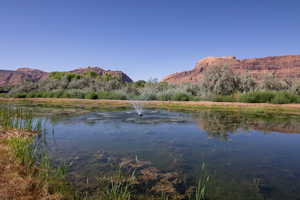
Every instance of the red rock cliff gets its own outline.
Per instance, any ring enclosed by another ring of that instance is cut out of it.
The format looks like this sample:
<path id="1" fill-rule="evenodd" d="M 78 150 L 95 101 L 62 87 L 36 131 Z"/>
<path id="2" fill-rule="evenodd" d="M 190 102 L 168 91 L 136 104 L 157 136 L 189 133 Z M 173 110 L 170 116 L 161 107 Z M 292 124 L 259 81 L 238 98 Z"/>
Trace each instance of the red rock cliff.
<path id="1" fill-rule="evenodd" d="M 198 61 L 195 66 L 193 70 L 176 73 L 167 76 L 161 81 L 171 83 L 177 83 L 175 84 L 190 82 L 196 82 L 202 79 L 204 72 L 210 67 L 227 66 L 233 69 L 234 71 L 242 73 L 247 71 L 253 75 L 253 77 L 259 79 L 260 75 L 263 75 L 269 73 L 276 73 L 277 78 L 283 78 L 287 77 L 292 78 L 300 78 L 300 55 L 288 55 L 286 56 L 274 56 L 259 58 L 244 59 L 240 60 L 235 57 L 231 56 L 227 57 L 207 57 Z"/>

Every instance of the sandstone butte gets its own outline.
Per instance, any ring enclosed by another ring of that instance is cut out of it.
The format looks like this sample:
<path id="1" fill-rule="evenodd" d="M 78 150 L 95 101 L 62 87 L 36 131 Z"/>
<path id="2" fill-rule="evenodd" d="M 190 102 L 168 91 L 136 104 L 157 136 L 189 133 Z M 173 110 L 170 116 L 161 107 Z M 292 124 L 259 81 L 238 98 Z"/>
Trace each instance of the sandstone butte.
<path id="1" fill-rule="evenodd" d="M 272 56 L 260 58 L 241 59 L 241 60 L 233 56 L 223 57 L 207 57 L 200 60 L 195 65 L 194 69 L 187 71 L 175 73 L 167 76 L 161 82 L 165 82 L 177 84 L 191 82 L 197 82 L 202 79 L 205 71 L 210 67 L 227 66 L 235 72 L 242 73 L 249 73 L 254 79 L 259 79 L 265 75 L 273 73 L 275 77 L 282 78 L 300 78 L 300 55 L 289 55 L 285 56 Z"/>
<path id="2" fill-rule="evenodd" d="M 0 70 L 0 87 L 3 86 L 9 86 L 21 84 L 25 82 L 26 81 L 35 82 L 46 79 L 48 77 L 49 73 L 37 69 L 27 68 L 20 68 L 15 71 L 11 70 Z M 79 68 L 71 71 L 69 72 L 80 74 L 82 74 L 86 72 L 95 72 L 100 75 L 104 74 L 108 74 L 118 76 L 122 79 L 123 82 L 132 82 L 132 79 L 126 74 L 121 71 L 119 71 L 105 70 L 99 67 L 85 67 L 83 68 Z"/>

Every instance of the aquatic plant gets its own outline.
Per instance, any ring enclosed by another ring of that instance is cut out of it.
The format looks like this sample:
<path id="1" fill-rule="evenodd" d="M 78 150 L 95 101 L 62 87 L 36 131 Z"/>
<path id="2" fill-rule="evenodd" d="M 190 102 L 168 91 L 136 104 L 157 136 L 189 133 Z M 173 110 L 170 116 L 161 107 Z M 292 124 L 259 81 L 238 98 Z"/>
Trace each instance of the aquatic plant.
<path id="1" fill-rule="evenodd" d="M 99 177 L 98 179 L 99 183 L 98 198 L 102 200 L 129 200 L 133 198 L 133 193 L 132 188 L 135 178 L 134 171 L 131 175 L 127 176 L 122 174 L 121 170 L 119 170 L 119 171 L 116 175 L 109 177 Z"/>
<path id="2" fill-rule="evenodd" d="M 0 107 L 0 126 L 5 129 L 17 129 L 23 131 L 27 131 L 36 132 L 40 133 L 42 130 L 41 126 L 43 121 L 39 120 L 34 120 L 33 117 L 33 112 L 30 110 L 26 110 L 22 108 L 18 107 L 8 106 L 4 106 Z"/>
<path id="3" fill-rule="evenodd" d="M 211 180 L 210 176 L 207 171 L 205 163 L 203 163 L 201 167 L 201 171 L 200 176 L 198 180 L 198 182 L 194 192 L 191 197 L 190 200 L 203 200 L 207 199 L 207 193 L 208 185 L 209 185 Z"/>
<path id="4" fill-rule="evenodd" d="M 169 196 L 165 193 L 163 192 L 160 197 L 160 200 L 169 200 Z"/>

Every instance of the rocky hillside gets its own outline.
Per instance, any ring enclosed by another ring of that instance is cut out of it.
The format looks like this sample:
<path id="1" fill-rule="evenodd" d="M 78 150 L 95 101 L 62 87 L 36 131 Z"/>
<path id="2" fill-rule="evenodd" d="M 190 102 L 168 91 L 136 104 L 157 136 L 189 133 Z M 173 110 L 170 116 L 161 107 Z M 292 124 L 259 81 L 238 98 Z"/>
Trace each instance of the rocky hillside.
<path id="1" fill-rule="evenodd" d="M 48 77 L 48 73 L 40 70 L 28 68 L 20 68 L 15 71 L 9 70 L 0 70 L 0 86 L 8 86 L 17 85 L 27 81 L 35 82 Z"/>
<path id="2" fill-rule="evenodd" d="M 46 79 L 48 77 L 49 73 L 37 69 L 25 68 L 20 68 L 15 71 L 9 70 L 0 70 L 0 87 L 5 86 L 11 86 L 21 84 L 27 81 L 33 82 L 37 82 L 37 81 Z M 69 71 L 73 73 L 77 73 L 81 74 L 87 72 L 95 72 L 101 75 L 104 74 L 110 74 L 115 76 L 119 76 L 124 82 L 132 82 L 132 79 L 126 75 L 126 74 L 121 71 L 104 70 L 104 69 L 97 67 L 88 67 L 84 68 L 81 68 Z"/>
<path id="3" fill-rule="evenodd" d="M 300 55 L 290 55 L 286 56 L 277 56 L 258 58 L 244 59 L 240 60 L 235 57 L 231 56 L 227 57 L 209 57 L 199 60 L 195 65 L 194 69 L 169 75 L 161 81 L 171 83 L 177 83 L 196 82 L 202 79 L 204 73 L 209 67 L 228 66 L 236 72 L 243 73 L 247 71 L 252 74 L 254 78 L 259 79 L 264 75 L 270 73 L 275 73 L 277 78 L 300 78 Z"/>
<path id="4" fill-rule="evenodd" d="M 126 74 L 121 71 L 115 71 L 109 70 L 105 70 L 99 67 L 87 67 L 83 68 L 79 68 L 71 71 L 70 72 L 79 74 L 83 74 L 87 72 L 95 72 L 100 75 L 107 74 L 109 74 L 115 76 L 120 77 L 123 82 L 132 82 L 132 79 Z"/>

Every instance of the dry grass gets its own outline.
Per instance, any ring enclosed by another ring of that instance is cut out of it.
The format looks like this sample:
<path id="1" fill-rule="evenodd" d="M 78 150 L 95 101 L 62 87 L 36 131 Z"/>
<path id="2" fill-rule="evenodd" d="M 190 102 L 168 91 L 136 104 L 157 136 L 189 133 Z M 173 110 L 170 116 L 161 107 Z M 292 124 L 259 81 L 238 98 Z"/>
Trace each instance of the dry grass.
<path id="1" fill-rule="evenodd" d="M 19 163 L 11 151 L 7 142 L 7 137 L 28 137 L 33 134 L 14 130 L 8 131 L 7 133 L 0 129 L 0 199 L 3 200 L 57 200 L 62 199 L 60 194 L 49 194 L 47 184 L 37 178 L 32 174 L 28 174 L 26 168 Z"/>

